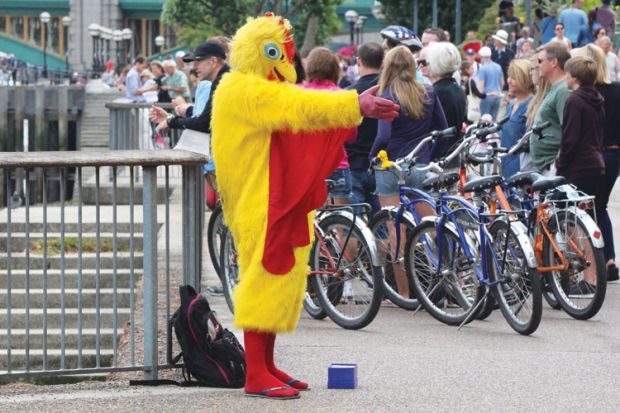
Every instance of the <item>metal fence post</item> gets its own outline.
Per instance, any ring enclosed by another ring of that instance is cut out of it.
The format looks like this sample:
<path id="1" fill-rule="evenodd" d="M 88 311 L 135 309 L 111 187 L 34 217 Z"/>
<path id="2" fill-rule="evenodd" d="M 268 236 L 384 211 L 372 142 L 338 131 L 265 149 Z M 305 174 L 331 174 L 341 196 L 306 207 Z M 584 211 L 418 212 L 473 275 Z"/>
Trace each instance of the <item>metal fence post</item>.
<path id="1" fill-rule="evenodd" d="M 157 345 L 158 333 L 158 319 L 157 298 L 158 284 L 157 259 L 157 167 L 143 167 L 144 178 L 143 201 L 144 238 L 143 242 L 144 266 L 144 353 L 145 379 L 150 380 L 158 379 L 158 349 Z"/>
<path id="2" fill-rule="evenodd" d="M 202 165 L 193 165 L 191 166 L 183 166 L 182 178 L 183 186 L 183 281 L 185 285 L 189 284 L 200 292 L 202 249 L 202 236 L 204 216 L 204 187 L 202 176 Z"/>

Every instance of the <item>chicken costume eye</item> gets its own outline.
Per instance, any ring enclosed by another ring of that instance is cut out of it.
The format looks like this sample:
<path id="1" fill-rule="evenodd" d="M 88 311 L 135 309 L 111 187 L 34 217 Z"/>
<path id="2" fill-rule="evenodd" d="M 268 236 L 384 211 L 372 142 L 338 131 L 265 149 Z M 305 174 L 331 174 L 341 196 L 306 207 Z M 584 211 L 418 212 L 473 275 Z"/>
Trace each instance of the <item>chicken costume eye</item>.
<path id="1" fill-rule="evenodd" d="M 264 46 L 264 53 L 266 57 L 272 60 L 276 60 L 280 58 L 281 54 L 281 52 L 277 45 L 276 45 L 272 43 L 269 43 Z"/>

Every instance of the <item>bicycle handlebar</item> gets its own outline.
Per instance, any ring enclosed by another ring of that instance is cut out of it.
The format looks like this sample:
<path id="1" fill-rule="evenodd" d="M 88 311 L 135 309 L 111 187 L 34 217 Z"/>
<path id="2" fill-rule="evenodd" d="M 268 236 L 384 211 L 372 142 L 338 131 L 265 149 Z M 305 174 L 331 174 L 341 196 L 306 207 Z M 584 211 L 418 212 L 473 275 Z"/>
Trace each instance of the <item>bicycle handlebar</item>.
<path id="1" fill-rule="evenodd" d="M 507 155 L 512 155 L 517 154 L 524 151 L 523 150 L 525 146 L 529 145 L 529 139 L 532 134 L 538 135 L 539 139 L 543 139 L 544 135 L 542 134 L 543 130 L 547 128 L 552 124 L 549 120 L 538 125 L 534 125 L 517 143 L 508 151 Z"/>
<path id="2" fill-rule="evenodd" d="M 404 163 L 411 163 L 415 157 L 428 142 L 433 142 L 437 139 L 449 138 L 455 136 L 457 131 L 455 127 L 451 127 L 446 129 L 432 132 L 423 138 L 413 150 L 409 154 L 402 158 L 392 161 L 388 160 L 388 155 L 385 150 L 381 150 L 371 162 L 371 167 L 376 169 L 385 170 L 390 168 L 394 168 L 401 171 L 400 165 Z"/>

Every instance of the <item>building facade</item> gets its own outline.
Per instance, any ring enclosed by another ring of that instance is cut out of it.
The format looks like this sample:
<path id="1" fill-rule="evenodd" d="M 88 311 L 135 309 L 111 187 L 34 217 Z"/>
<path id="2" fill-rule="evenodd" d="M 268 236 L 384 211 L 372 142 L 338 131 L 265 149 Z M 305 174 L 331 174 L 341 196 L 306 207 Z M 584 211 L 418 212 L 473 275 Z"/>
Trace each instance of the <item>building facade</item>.
<path id="1" fill-rule="evenodd" d="M 69 66 L 75 70 L 83 70 L 95 67 L 101 70 L 110 59 L 117 65 L 125 64 L 138 55 L 150 56 L 158 53 L 162 50 L 177 46 L 174 31 L 164 25 L 160 17 L 165 0 L 0 0 L 0 52 L 15 54 L 17 58 L 39 66 L 43 65 L 43 50 L 45 50 L 46 64 L 50 67 L 60 67 Z M 359 15 L 367 18 L 362 31 L 366 33 L 365 41 L 370 40 L 372 32 L 376 32 L 381 23 L 373 16 L 372 9 L 376 2 L 372 0 L 344 0 L 337 11 L 343 23 L 341 33 L 334 38 L 335 44 L 348 44 L 350 26 L 345 19 L 346 10 L 355 10 Z M 131 34 L 122 38 L 114 37 L 112 31 L 131 29 Z M 94 38 L 89 27 L 94 24 L 102 28 Z M 161 48 L 154 41 L 159 35 L 165 39 L 165 43 Z M 40 22 L 43 11 L 49 13 L 49 23 Z"/>

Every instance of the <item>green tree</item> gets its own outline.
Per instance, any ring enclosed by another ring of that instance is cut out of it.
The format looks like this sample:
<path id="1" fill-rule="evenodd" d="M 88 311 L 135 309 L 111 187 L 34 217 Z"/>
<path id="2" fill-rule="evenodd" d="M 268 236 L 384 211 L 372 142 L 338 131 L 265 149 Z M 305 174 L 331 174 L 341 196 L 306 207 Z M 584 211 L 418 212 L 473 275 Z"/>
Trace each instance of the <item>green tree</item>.
<path id="1" fill-rule="evenodd" d="M 200 43 L 209 36 L 220 35 L 232 36 L 235 32 L 245 21 L 248 16 L 255 16 L 263 14 L 265 10 L 270 10 L 291 20 L 294 26 L 295 40 L 298 47 L 309 45 L 322 44 L 328 40 L 330 36 L 338 30 L 339 22 L 336 13 L 336 6 L 340 4 L 343 0 L 193 0 L 166 0 L 163 9 L 162 18 L 165 23 L 177 29 L 179 41 L 192 47 Z"/>
<path id="2" fill-rule="evenodd" d="M 381 0 L 384 7 L 384 13 L 386 17 L 386 24 L 397 24 L 412 28 L 413 14 L 413 0 Z M 466 32 L 472 30 L 476 31 L 480 20 L 484 14 L 486 9 L 494 3 L 494 0 L 462 0 L 461 14 L 462 30 L 463 39 L 465 36 Z M 456 15 L 454 0 L 438 0 L 438 25 L 445 30 L 448 30 L 451 34 L 452 39 L 454 40 Z M 420 33 L 427 27 L 431 27 L 432 21 L 432 1 L 419 1 L 418 22 Z"/>

